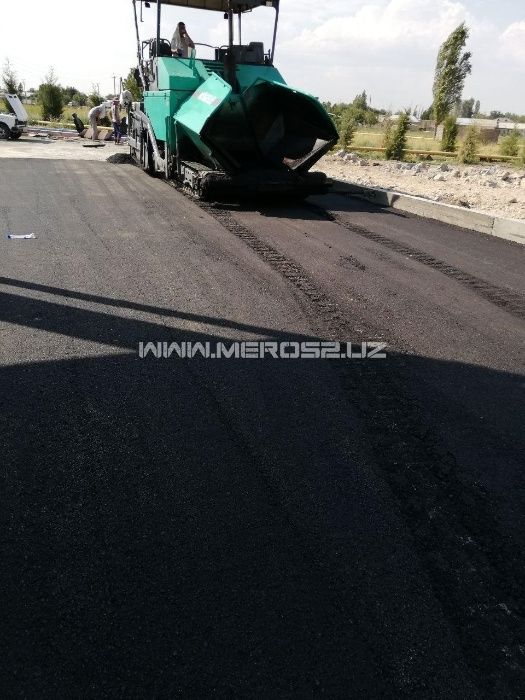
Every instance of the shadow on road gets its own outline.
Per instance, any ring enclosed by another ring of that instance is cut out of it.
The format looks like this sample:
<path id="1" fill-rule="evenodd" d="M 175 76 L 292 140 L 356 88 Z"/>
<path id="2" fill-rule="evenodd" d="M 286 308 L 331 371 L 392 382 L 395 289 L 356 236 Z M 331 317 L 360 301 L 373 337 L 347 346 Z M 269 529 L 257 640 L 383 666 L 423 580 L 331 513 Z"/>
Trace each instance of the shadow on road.
<path id="1" fill-rule="evenodd" d="M 105 344 L 113 345 L 112 337 L 119 336 L 115 344 L 135 350 L 140 338 L 151 338 L 161 340 L 166 338 L 166 325 L 136 321 L 130 324 L 130 319 L 121 319 L 103 312 L 98 313 L 60 304 L 0 292 L 0 300 L 5 310 L 3 320 L 37 327 L 75 337 L 97 339 Z M 64 302 L 68 300 L 82 301 L 107 307 L 134 311 L 159 316 L 166 319 L 175 319 L 203 324 L 209 326 L 255 334 L 279 340 L 290 340 L 290 334 L 286 334 L 273 329 L 241 323 L 219 318 L 183 312 L 167 308 L 141 304 L 125 300 L 78 292 L 6 277 L 0 277 L 0 284 L 19 289 L 42 293 L 58 297 Z M 123 322 L 123 329 L 132 327 L 133 339 L 127 339 L 127 334 L 115 333 L 114 325 Z M 295 334 L 294 340 L 306 340 L 310 337 Z M 82 321 L 87 318 L 91 319 L 88 324 Z"/>
<path id="2" fill-rule="evenodd" d="M 473 366 L 394 354 L 378 362 L 139 360 L 138 341 L 228 341 L 227 329 L 277 338 L 284 336 L 263 328 L 1 278 L 14 292 L 0 294 L 0 321 L 52 333 L 64 339 L 64 355 L 24 363 L 24 347 L 2 371 L 0 383 L 0 441 L 2 456 L 3 569 L 0 580 L 10 602 L 3 612 L 9 644 L 3 652 L 6 696 L 82 697 L 205 697 L 213 687 L 219 696 L 271 694 L 309 698 L 320 686 L 329 697 L 374 696 L 443 684 L 468 690 L 473 680 L 491 690 L 501 683 L 501 665 L 494 653 L 514 633 L 515 617 L 480 608 L 483 600 L 504 601 L 513 611 L 523 603 L 522 572 L 515 536 L 523 525 L 518 507 L 523 497 L 521 407 L 524 378 Z M 161 323 L 114 315 L 106 307 L 154 314 L 169 320 L 196 321 L 216 328 L 221 334 L 191 333 Z M 90 358 L 69 358 L 66 351 L 68 337 L 118 349 Z M 60 297 L 60 303 L 20 295 L 21 290 Z M 106 306 L 100 311 L 71 307 L 71 300 Z M 517 687 L 514 675 L 506 668 L 507 687 Z"/>
<path id="3" fill-rule="evenodd" d="M 318 195 L 310 197 L 305 200 L 295 199 L 288 197 L 281 200 L 274 197 L 261 202 L 261 198 L 241 204 L 223 205 L 228 210 L 246 211 L 250 212 L 258 211 L 263 217 L 310 221 L 321 221 L 327 219 L 327 212 L 368 213 L 382 215 L 391 215 L 405 220 L 408 216 L 401 212 L 346 195 L 335 194 Z"/>

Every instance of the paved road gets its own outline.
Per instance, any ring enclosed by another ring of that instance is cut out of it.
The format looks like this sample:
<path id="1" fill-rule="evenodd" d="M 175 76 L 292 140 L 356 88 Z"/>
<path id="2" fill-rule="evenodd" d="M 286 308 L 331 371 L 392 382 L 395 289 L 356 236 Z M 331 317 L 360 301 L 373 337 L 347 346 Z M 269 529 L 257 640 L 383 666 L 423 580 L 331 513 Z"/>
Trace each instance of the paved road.
<path id="1" fill-rule="evenodd" d="M 301 207 L 204 208 L 132 167 L 83 162 L 5 159 L 0 170 L 0 434 L 2 493 L 2 696 L 36 698 L 311 697 L 350 698 L 523 698 L 525 658 L 524 605 L 523 353 L 525 330 L 523 247 L 376 208 L 339 196 L 316 198 Z M 140 360 L 138 342 L 255 340 L 382 340 L 390 345 L 386 361 Z M 5 232 L 37 234 L 34 241 L 7 241 Z"/>

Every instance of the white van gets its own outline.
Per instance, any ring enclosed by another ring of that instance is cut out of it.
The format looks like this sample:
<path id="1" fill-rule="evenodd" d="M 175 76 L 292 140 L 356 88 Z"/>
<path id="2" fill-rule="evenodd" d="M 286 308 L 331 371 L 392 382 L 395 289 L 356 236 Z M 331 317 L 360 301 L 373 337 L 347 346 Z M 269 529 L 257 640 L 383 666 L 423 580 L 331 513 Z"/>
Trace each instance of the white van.
<path id="1" fill-rule="evenodd" d="M 0 139 L 19 139 L 27 126 L 28 116 L 24 107 L 17 95 L 11 94 L 0 94 L 0 98 L 4 98 L 9 104 L 11 108 L 10 113 L 5 113 L 0 106 Z"/>

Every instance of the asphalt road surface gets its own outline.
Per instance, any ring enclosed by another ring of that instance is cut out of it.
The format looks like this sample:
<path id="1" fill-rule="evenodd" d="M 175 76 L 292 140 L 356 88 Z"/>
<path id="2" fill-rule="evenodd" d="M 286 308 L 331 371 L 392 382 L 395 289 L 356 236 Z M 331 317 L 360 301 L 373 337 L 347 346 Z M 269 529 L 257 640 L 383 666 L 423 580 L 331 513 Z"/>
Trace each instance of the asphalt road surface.
<path id="1" fill-rule="evenodd" d="M 508 242 L 381 209 L 337 195 L 313 198 L 301 206 L 204 207 L 132 166 L 88 162 L 3 159 L 0 170 L 0 458 L 2 527 L 0 686 L 4 698 L 518 698 L 525 697 L 524 566 L 524 370 L 525 309 L 524 248 Z M 139 342 L 225 342 L 237 340 L 387 342 L 384 360 L 139 359 Z M 33 233 L 36 240 L 7 240 L 6 234 Z"/>

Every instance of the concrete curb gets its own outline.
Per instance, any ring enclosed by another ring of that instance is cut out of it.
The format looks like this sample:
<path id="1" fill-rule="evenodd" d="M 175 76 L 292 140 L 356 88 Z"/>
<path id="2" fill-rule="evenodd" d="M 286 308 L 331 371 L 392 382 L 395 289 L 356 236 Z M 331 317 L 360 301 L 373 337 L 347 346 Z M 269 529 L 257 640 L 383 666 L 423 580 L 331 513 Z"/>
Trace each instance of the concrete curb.
<path id="1" fill-rule="evenodd" d="M 332 193 L 346 194 L 372 203 L 382 207 L 388 207 L 474 231 L 486 234 L 525 245 L 525 221 L 494 216 L 481 211 L 432 201 L 427 199 L 380 188 L 375 188 L 338 180 L 334 180 L 331 189 Z"/>

